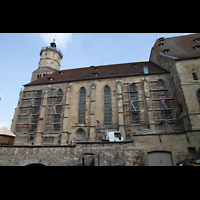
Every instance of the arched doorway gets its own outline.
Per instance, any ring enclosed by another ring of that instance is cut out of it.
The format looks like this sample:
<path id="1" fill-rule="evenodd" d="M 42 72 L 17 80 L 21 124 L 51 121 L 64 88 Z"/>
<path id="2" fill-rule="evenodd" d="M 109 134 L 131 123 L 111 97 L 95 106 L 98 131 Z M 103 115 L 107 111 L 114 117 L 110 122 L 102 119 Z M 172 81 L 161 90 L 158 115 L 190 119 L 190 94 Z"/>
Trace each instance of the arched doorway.
<path id="1" fill-rule="evenodd" d="M 33 163 L 26 165 L 27 166 L 46 166 L 46 165 L 38 163 Z"/>
<path id="2" fill-rule="evenodd" d="M 85 166 L 95 166 L 95 154 L 91 153 L 85 153 L 83 154 L 82 155 L 82 165 Z"/>
<path id="3" fill-rule="evenodd" d="M 86 140 L 86 134 L 84 129 L 82 128 L 80 128 L 76 131 L 77 137 L 75 137 L 75 142 L 87 141 Z"/>

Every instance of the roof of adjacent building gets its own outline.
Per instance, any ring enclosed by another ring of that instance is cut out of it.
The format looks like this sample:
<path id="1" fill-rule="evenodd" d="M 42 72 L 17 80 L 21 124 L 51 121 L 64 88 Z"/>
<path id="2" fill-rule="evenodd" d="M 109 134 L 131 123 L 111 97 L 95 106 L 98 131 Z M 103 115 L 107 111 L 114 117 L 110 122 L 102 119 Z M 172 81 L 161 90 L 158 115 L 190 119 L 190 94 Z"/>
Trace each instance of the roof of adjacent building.
<path id="1" fill-rule="evenodd" d="M 0 130 L 0 135 L 4 135 L 7 136 L 16 137 L 13 133 L 4 126 L 5 127 L 1 127 Z"/>
<path id="2" fill-rule="evenodd" d="M 157 39 L 152 49 L 159 53 L 160 55 L 168 57 L 176 60 L 177 59 L 186 59 L 191 58 L 200 57 L 200 33 L 195 34 L 185 35 L 181 36 L 168 38 L 162 38 Z"/>
<path id="3" fill-rule="evenodd" d="M 167 70 L 151 62 L 136 62 L 131 63 L 115 64 L 110 65 L 94 66 L 84 68 L 80 68 L 64 70 L 58 71 L 52 74 L 47 75 L 41 78 L 27 84 L 24 86 L 35 85 L 46 84 L 63 82 L 67 82 L 85 80 L 108 78 L 120 77 L 131 76 L 144 75 L 143 65 L 144 66 L 148 66 L 148 70 L 149 74 L 151 74 L 170 73 Z"/>

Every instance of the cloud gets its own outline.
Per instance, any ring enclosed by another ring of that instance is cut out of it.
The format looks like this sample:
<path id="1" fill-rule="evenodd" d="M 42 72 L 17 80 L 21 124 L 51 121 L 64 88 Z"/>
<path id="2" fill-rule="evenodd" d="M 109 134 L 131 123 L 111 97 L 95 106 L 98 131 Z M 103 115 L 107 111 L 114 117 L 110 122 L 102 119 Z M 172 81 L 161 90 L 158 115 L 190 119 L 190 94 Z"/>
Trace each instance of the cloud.
<path id="1" fill-rule="evenodd" d="M 67 44 L 71 41 L 72 35 L 72 33 L 44 33 L 40 34 L 41 37 L 49 47 L 50 43 L 54 40 L 52 39 L 55 39 L 56 44 L 59 49 L 61 49 L 62 52 L 62 48 L 64 50 L 67 46 Z"/>
<path id="2" fill-rule="evenodd" d="M 4 126 L 8 128 L 8 127 L 7 123 L 0 121 L 0 128 L 4 127 Z"/>

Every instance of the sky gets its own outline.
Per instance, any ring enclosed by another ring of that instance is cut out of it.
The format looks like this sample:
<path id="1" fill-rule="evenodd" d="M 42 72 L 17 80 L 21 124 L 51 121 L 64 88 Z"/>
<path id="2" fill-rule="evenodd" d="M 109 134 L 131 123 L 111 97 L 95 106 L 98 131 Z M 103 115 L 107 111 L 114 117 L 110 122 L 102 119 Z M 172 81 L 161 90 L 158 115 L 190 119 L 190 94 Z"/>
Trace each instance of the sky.
<path id="1" fill-rule="evenodd" d="M 5 126 L 10 129 L 15 110 L 18 103 L 20 90 L 23 89 L 23 85 L 29 83 L 31 79 L 32 72 L 38 68 L 40 57 L 39 53 L 42 47 L 47 46 L 55 39 L 57 48 L 61 50 L 63 54 L 63 58 L 61 62 L 61 70 L 94 66 L 114 64 L 136 62 L 148 61 L 151 50 L 157 38 L 163 37 L 167 38 L 190 34 L 191 33 L 0 33 L 0 97 L 0 128 Z"/>

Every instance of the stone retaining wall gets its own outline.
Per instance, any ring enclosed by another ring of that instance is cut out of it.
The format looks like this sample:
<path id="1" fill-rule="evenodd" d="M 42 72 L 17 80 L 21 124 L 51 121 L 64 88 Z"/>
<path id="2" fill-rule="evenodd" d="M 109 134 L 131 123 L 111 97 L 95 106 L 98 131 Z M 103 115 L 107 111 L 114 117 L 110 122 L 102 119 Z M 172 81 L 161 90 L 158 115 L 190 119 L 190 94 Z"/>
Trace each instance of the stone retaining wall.
<path id="1" fill-rule="evenodd" d="M 0 166 L 25 166 L 31 164 L 42 164 L 48 166 L 81 166 L 83 165 L 106 166 L 122 165 L 129 166 L 133 166 L 144 165 L 144 158 L 143 151 L 136 148 L 133 142 L 110 142 L 100 143 L 96 142 L 92 143 L 86 143 L 82 142 L 74 145 L 54 146 L 0 146 Z"/>

